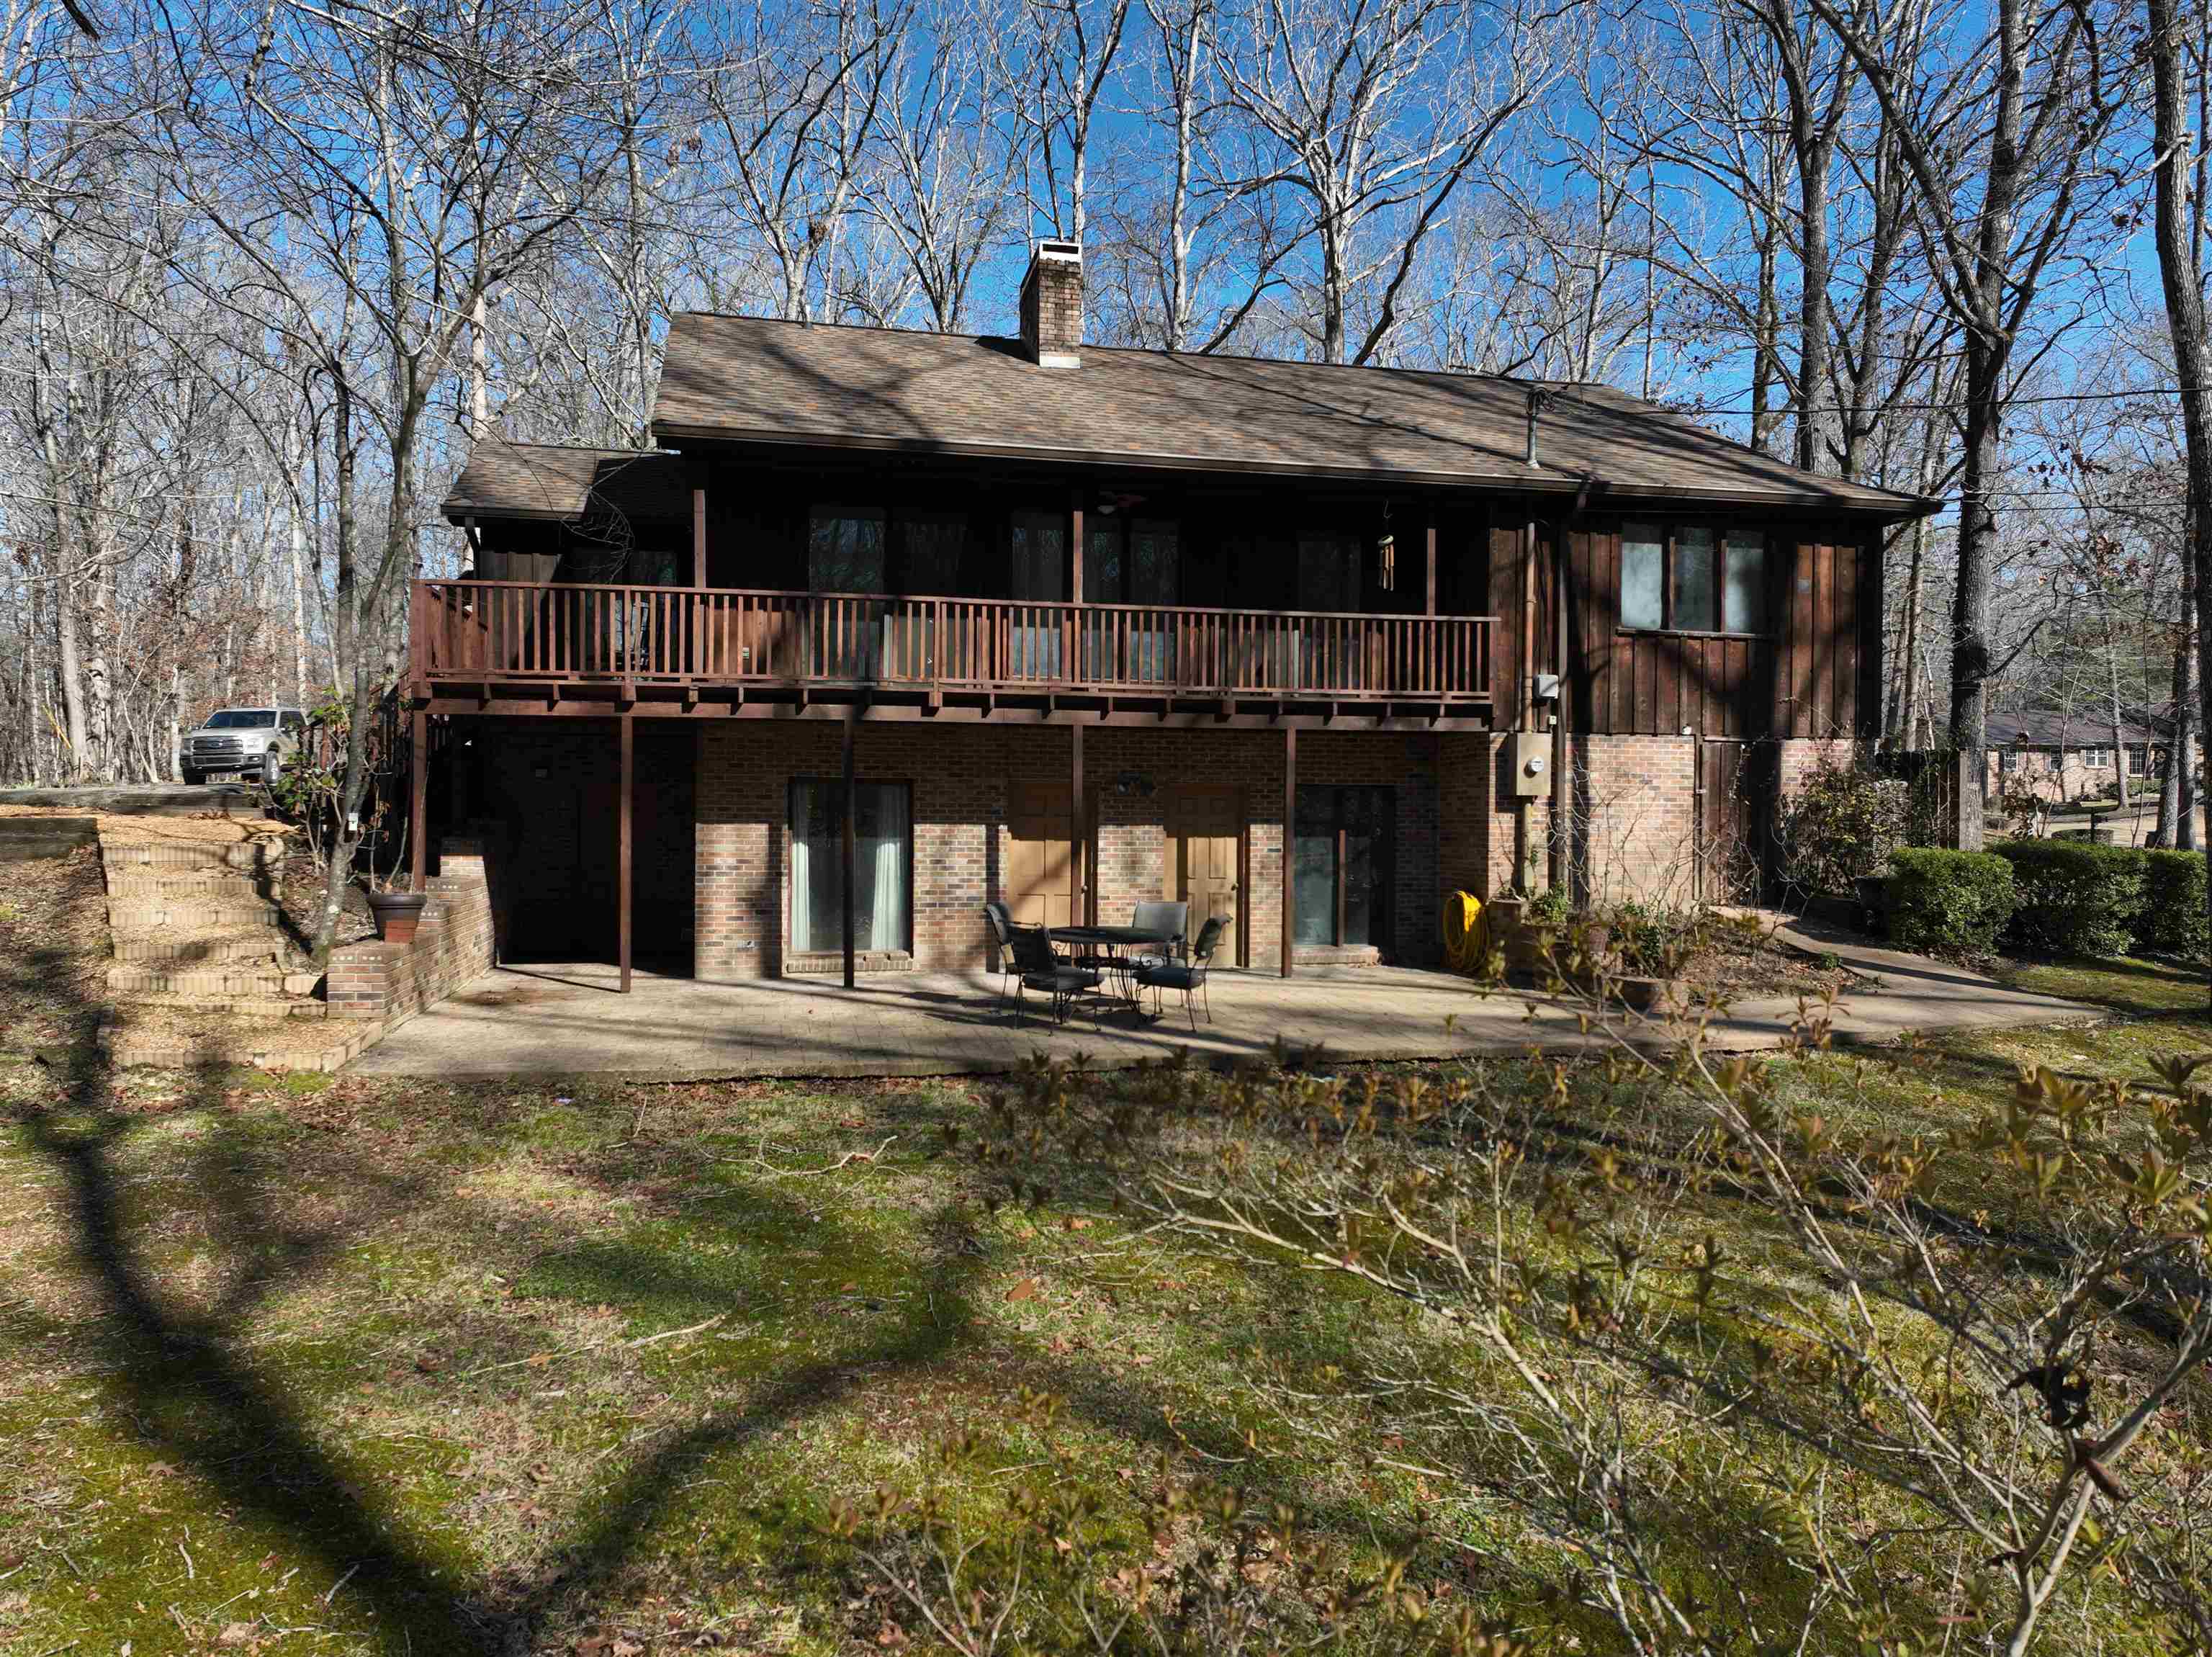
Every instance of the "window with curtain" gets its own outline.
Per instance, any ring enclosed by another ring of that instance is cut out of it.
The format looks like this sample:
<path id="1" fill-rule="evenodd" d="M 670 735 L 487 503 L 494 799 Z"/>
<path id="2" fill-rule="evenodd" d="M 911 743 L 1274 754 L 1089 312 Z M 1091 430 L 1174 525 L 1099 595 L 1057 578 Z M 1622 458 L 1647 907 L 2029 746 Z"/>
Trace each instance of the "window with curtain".
<path id="1" fill-rule="evenodd" d="M 1760 635 L 1769 631 L 1767 611 L 1771 558 L 1769 539 L 1763 530 L 1630 520 L 1620 529 L 1619 626 L 1632 629 Z"/>
<path id="2" fill-rule="evenodd" d="M 1293 850 L 1294 942 L 1312 945 L 1364 945 L 1388 948 L 1391 909 L 1389 856 L 1395 799 L 1389 786 L 1314 786 L 1297 789 Z"/>
<path id="3" fill-rule="evenodd" d="M 911 948 L 909 901 L 912 856 L 910 786 L 902 783 L 857 783 L 854 787 L 855 874 L 854 898 L 856 949 L 901 952 Z M 791 873 L 791 947 L 797 952 L 830 952 L 842 949 L 842 784 L 837 780 L 794 779 L 790 786 Z"/>

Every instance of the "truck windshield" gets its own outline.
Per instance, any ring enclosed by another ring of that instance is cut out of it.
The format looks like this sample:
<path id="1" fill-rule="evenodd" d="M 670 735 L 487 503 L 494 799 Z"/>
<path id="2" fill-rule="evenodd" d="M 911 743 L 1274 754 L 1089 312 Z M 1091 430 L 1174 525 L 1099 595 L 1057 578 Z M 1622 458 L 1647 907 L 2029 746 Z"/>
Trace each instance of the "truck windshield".
<path id="1" fill-rule="evenodd" d="M 216 729 L 264 728 L 273 727 L 276 722 L 275 711 L 266 710 L 228 710 L 216 712 L 207 721 L 204 728 Z"/>

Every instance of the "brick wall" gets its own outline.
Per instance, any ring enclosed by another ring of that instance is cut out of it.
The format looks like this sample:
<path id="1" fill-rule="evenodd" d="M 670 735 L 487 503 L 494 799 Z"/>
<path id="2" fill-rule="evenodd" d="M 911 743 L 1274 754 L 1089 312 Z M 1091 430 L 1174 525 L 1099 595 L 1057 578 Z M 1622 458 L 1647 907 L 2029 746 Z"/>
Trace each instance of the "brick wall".
<path id="1" fill-rule="evenodd" d="M 331 1017 L 379 1020 L 405 1017 L 434 1003 L 491 968 L 495 957 L 493 913 L 480 841 L 449 836 L 441 849 L 439 874 L 429 881 L 431 900 L 425 906 L 415 939 L 407 944 L 368 940 L 333 950 L 325 986 Z"/>
<path id="2" fill-rule="evenodd" d="M 1012 783 L 1033 780 L 1064 784 L 1073 769 L 1067 728 L 863 722 L 855 737 L 855 775 L 862 780 L 902 781 L 912 785 L 915 862 L 912 959 L 867 959 L 868 968 L 969 969 L 987 960 L 989 939 L 981 905 L 1003 894 L 1011 851 L 1006 817 Z M 841 728 L 834 722 L 720 722 L 701 728 L 697 783 L 696 974 L 708 982 L 836 968 L 838 956 L 790 957 L 788 784 L 793 777 L 836 777 L 841 764 Z M 1280 966 L 1283 740 L 1276 732 L 1098 727 L 1085 729 L 1085 782 L 1094 831 L 1091 875 L 1101 918 L 1125 917 L 1132 903 L 1164 895 L 1169 801 L 1180 783 L 1235 784 L 1243 792 L 1247 844 L 1244 918 L 1251 966 Z M 1438 738 L 1355 731 L 1304 731 L 1298 742 L 1301 783 L 1385 784 L 1395 789 L 1395 959 L 1419 962 L 1435 959 L 1441 832 Z"/>

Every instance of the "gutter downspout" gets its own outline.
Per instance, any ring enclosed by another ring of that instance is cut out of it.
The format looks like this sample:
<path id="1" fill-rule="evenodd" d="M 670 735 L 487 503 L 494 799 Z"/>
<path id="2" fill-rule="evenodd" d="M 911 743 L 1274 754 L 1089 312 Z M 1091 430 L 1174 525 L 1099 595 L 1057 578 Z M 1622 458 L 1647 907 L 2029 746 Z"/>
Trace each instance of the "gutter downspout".
<path id="1" fill-rule="evenodd" d="M 1561 522 L 1553 551 L 1554 652 L 1553 670 L 1558 680 L 1553 715 L 1552 798 L 1548 885 L 1561 887 L 1571 880 L 1571 799 L 1570 788 L 1569 581 L 1573 534 L 1586 506 L 1593 481 L 1584 473 L 1570 511 Z"/>

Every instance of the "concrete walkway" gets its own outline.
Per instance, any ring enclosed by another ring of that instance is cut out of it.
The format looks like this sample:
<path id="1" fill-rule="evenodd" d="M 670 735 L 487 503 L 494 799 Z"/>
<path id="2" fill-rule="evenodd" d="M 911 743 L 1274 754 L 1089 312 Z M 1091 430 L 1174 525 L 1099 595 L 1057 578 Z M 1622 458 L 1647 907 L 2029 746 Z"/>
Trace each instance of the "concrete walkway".
<path id="1" fill-rule="evenodd" d="M 1403 1059 L 1580 1049 L 1607 1039 L 1583 1030 L 1574 1012 L 1526 991 L 1490 991 L 1448 973 L 1389 967 L 1306 969 L 1289 981 L 1259 972 L 1218 972 L 1212 981 L 1212 1021 L 1200 1018 L 1194 1033 L 1171 999 L 1167 1016 L 1148 1022 L 1123 1008 L 1087 1006 L 1055 1027 L 1034 996 L 1022 1021 L 1001 1006 L 995 974 L 878 974 L 848 993 L 836 980 L 769 979 L 728 986 L 640 973 L 629 996 L 617 994 L 613 968 L 592 964 L 501 967 L 406 1023 L 349 1066 L 350 1073 L 454 1077 L 530 1075 L 617 1075 L 641 1080 L 690 1081 L 751 1075 L 901 1075 L 1006 1073 L 1041 1051 L 1109 1067 L 1163 1058 L 1182 1049 L 1205 1063 L 1317 1049 L 1345 1059 Z M 1805 935 L 1784 941 L 1835 953 L 1881 980 L 1845 997 L 1835 1026 L 1839 1040 L 1880 1043 L 1911 1032 L 2096 1020 L 2100 1008 L 2003 988 L 1983 976 L 1920 958 Z M 1727 1051 L 1771 1048 L 1789 1040 L 1796 999 L 1741 1000 L 1710 1026 L 1710 1046 Z M 1659 1039 L 1659 1025 L 1622 1014 L 1631 1035 Z"/>

